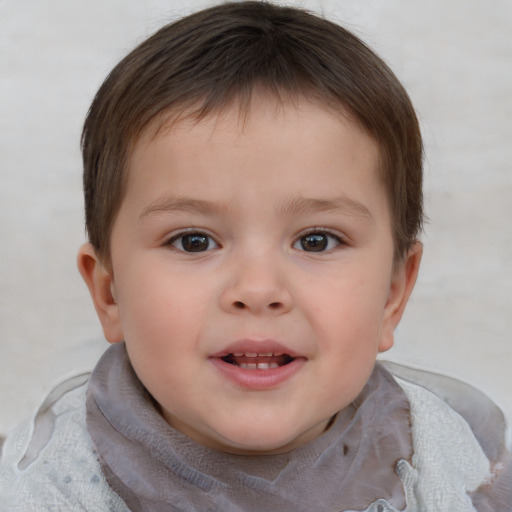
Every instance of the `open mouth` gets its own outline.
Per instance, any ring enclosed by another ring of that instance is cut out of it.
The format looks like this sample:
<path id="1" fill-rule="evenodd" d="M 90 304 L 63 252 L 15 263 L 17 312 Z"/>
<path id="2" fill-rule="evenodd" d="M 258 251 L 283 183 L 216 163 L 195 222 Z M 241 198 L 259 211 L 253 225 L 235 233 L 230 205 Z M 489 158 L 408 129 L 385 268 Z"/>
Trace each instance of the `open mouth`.
<path id="1" fill-rule="evenodd" d="M 260 353 L 239 352 L 235 353 L 230 353 L 220 358 L 227 363 L 244 369 L 255 370 L 266 370 L 279 367 L 284 366 L 292 362 L 296 358 L 284 353 Z"/>
<path id="2" fill-rule="evenodd" d="M 298 373 L 300 373 L 307 360 L 305 356 L 272 339 L 259 339 L 255 340 L 250 338 L 236 341 L 216 353 L 212 354 L 209 358 L 220 374 L 238 388 L 253 391 L 266 391 L 278 388 Z"/>

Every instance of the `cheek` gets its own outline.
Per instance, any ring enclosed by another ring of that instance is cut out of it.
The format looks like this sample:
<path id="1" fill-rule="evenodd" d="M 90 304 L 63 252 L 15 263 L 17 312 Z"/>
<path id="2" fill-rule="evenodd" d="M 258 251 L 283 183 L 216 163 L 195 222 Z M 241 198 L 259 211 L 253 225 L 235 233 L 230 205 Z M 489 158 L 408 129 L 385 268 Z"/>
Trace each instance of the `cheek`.
<path id="1" fill-rule="evenodd" d="M 166 390 L 182 386 L 188 374 L 197 374 L 197 369 L 191 363 L 190 354 L 197 352 L 201 335 L 202 324 L 198 319 L 205 315 L 203 298 L 197 292 L 198 288 L 192 285 L 178 275 L 173 275 L 153 268 L 140 274 L 132 273 L 122 289 L 119 304 L 121 319 L 123 326 L 126 344 L 130 359 L 137 375 L 155 398 L 165 404 Z"/>
<path id="2" fill-rule="evenodd" d="M 310 304 L 305 309 L 310 312 L 310 322 L 320 334 L 325 343 L 334 345 L 337 350 L 358 351 L 366 347 L 370 349 L 378 343 L 382 318 L 387 295 L 386 281 L 369 275 L 363 275 L 357 276 L 349 272 L 332 276 L 323 283 L 317 282 L 312 287 L 308 287 L 308 293 L 303 295 L 304 303 Z"/>
<path id="3" fill-rule="evenodd" d="M 203 316 L 209 294 L 202 282 L 180 272 L 173 272 L 165 266 L 147 263 L 142 271 L 131 269 L 118 276 L 120 284 L 118 304 L 127 345 L 143 344 L 147 350 L 164 347 L 172 353 L 188 343 L 199 326 L 198 318 Z"/>

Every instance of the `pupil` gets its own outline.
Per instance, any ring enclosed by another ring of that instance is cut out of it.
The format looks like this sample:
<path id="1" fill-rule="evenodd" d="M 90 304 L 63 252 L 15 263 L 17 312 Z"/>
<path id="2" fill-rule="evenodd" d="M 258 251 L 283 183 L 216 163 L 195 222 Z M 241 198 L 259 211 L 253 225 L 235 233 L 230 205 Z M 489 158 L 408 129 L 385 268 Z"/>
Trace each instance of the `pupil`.
<path id="1" fill-rule="evenodd" d="M 204 235 L 192 234 L 194 235 L 188 235 L 184 236 L 182 240 L 183 248 L 188 252 L 199 252 L 204 251 L 208 249 L 208 237 Z"/>
<path id="2" fill-rule="evenodd" d="M 315 252 L 319 252 L 325 250 L 328 242 L 326 234 L 309 234 L 311 235 L 304 236 L 301 240 L 301 244 L 302 248 L 306 251 Z"/>

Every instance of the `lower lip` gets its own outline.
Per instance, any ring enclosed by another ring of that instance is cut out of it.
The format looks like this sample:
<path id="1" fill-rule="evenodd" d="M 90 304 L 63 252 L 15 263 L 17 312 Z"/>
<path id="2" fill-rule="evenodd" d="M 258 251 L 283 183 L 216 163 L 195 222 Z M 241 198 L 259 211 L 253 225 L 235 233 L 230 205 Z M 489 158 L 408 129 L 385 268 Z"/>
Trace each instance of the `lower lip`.
<path id="1" fill-rule="evenodd" d="M 219 358 L 210 358 L 212 362 L 222 375 L 229 380 L 240 387 L 250 390 L 262 391 L 263 390 L 270 390 L 277 387 L 297 373 L 307 361 L 303 358 L 297 358 L 285 365 L 276 368 L 262 369 L 246 369 L 226 362 Z"/>

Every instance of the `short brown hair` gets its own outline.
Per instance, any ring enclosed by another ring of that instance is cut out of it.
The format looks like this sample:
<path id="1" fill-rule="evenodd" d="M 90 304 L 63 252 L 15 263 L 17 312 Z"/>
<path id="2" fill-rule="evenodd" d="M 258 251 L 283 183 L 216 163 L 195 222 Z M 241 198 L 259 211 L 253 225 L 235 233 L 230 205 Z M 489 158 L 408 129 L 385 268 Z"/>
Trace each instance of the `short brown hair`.
<path id="1" fill-rule="evenodd" d="M 301 9 L 279 6 L 259 0 L 227 3 L 200 11 L 163 27 L 124 58 L 108 76 L 95 97 L 86 119 L 82 136 L 86 225 L 89 239 L 101 257 L 109 259 L 111 230 L 124 195 L 127 163 L 131 150 L 143 130 L 153 121 L 169 112 L 185 112 L 198 119 L 227 107 L 234 100 L 239 100 L 241 108 L 248 108 L 253 91 L 258 88 L 279 98 L 305 97 L 329 108 L 350 114 L 379 145 L 382 176 L 391 209 L 396 256 L 403 256 L 415 241 L 422 226 L 422 140 L 414 109 L 404 88 L 386 64 L 359 39 L 341 26 Z"/>

